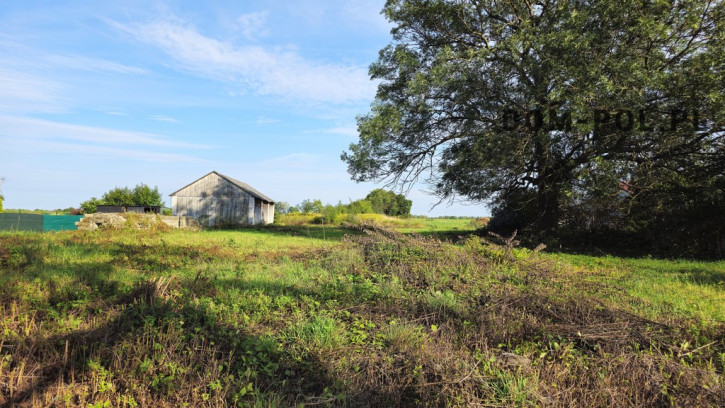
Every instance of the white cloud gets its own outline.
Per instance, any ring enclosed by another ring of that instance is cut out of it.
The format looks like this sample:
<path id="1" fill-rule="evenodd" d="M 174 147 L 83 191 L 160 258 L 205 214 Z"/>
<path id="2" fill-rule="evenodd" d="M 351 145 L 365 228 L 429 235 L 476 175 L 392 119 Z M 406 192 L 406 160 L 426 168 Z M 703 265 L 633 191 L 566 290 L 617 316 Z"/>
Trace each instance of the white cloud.
<path id="1" fill-rule="evenodd" d="M 67 103 L 61 96 L 61 91 L 64 90 L 65 86 L 57 82 L 44 78 L 40 76 L 15 70 L 0 68 L 0 111 L 5 112 L 38 112 L 53 113 L 63 111 L 64 107 Z"/>
<path id="2" fill-rule="evenodd" d="M 258 116 L 256 120 L 256 124 L 259 125 L 264 125 L 278 123 L 281 121 L 279 119 L 269 118 L 265 116 Z"/>
<path id="3" fill-rule="evenodd" d="M 45 54 L 46 61 L 56 68 L 62 67 L 70 69 L 86 71 L 103 71 L 124 74 L 133 74 L 135 75 L 148 73 L 145 69 L 96 58 L 85 57 L 77 55 L 63 55 Z"/>
<path id="4" fill-rule="evenodd" d="M 352 137 L 356 137 L 358 136 L 358 132 L 356 127 L 336 127 L 334 128 L 326 129 L 322 131 L 323 133 L 334 134 Z"/>
<path id="5" fill-rule="evenodd" d="M 204 146 L 178 142 L 157 134 L 119 130 L 62 123 L 26 117 L 0 116 L 0 136 L 44 143 L 54 140 L 62 139 L 102 144 L 135 145 L 140 145 L 164 147 L 193 148 L 204 148 Z"/>
<path id="6" fill-rule="evenodd" d="M 150 114 L 149 119 L 162 122 L 175 123 L 179 123 L 179 120 L 178 120 L 174 118 L 163 115 L 151 115 Z"/>
<path id="7" fill-rule="evenodd" d="M 152 23 L 129 26 L 114 22 L 109 23 L 139 40 L 158 47 L 180 64 L 180 68 L 204 77 L 231 83 L 264 95 L 271 95 L 308 103 L 324 103 L 333 104 L 350 103 L 371 100 L 375 92 L 375 83 L 369 80 L 366 67 L 345 65 L 305 59 L 293 49 L 244 45 L 240 46 L 205 36 L 190 25 L 173 21 L 158 21 Z"/>
<path id="8" fill-rule="evenodd" d="M 8 36 L 0 35 L 0 65 L 14 65 L 16 69 L 45 70 L 51 69 L 54 73 L 60 69 L 67 69 L 83 71 L 107 72 L 138 75 L 148 73 L 145 69 L 103 59 L 70 53 L 66 54 L 59 54 L 36 49 L 17 42 Z"/>
<path id="9" fill-rule="evenodd" d="M 51 153 L 55 158 L 62 157 L 66 158 L 78 155 L 99 159 L 126 160 L 138 160 L 152 162 L 193 162 L 202 160 L 189 154 L 179 153 L 169 150 L 176 149 L 193 149 L 206 148 L 207 146 L 196 145 L 175 141 L 160 135 L 62 123 L 25 117 L 0 116 L 0 143 L 3 147 L 3 152 L 14 157 L 21 157 L 29 152 L 36 154 L 40 152 Z"/>
<path id="10" fill-rule="evenodd" d="M 318 155 L 301 152 L 288 154 L 283 156 L 275 157 L 263 160 L 261 162 L 255 163 L 256 166 L 276 168 L 280 167 L 287 168 L 294 168 L 316 166 L 320 161 L 320 156 Z"/>
<path id="11" fill-rule="evenodd" d="M 307 130 L 302 133 L 311 134 L 316 133 L 333 134 L 351 137 L 356 138 L 358 134 L 356 127 L 349 126 L 351 127 L 335 127 L 326 129 L 312 130 Z"/>
<path id="12" fill-rule="evenodd" d="M 252 12 L 254 13 L 243 14 L 237 18 L 238 28 L 242 35 L 248 40 L 253 40 L 267 35 L 268 31 L 265 27 L 268 12 Z"/>
<path id="13" fill-rule="evenodd" d="M 163 152 L 163 151 L 135 149 L 130 149 L 92 145 L 86 145 L 70 143 L 46 142 L 41 147 L 46 150 L 51 150 L 62 155 L 67 156 L 77 155 L 90 156 L 96 158 L 126 159 L 147 161 L 152 162 L 193 162 L 202 161 L 201 159 L 185 154 Z M 34 145 L 36 150 L 39 147 Z"/>
<path id="14" fill-rule="evenodd" d="M 72 54 L 63 55 L 35 49 L 18 43 L 0 34 L 0 113 L 58 113 L 65 112 L 78 105 L 72 78 L 67 76 L 67 70 L 80 71 L 107 72 L 125 75 L 146 73 L 143 69 L 101 59 Z M 89 75 L 83 74 L 82 79 L 87 79 Z"/>

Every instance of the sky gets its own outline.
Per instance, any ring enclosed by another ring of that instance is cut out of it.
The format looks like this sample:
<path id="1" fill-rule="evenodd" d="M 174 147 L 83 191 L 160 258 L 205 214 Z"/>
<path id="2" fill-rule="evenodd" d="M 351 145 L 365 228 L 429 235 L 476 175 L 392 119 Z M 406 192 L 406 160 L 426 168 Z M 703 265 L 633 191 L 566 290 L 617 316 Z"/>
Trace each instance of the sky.
<path id="1" fill-rule="evenodd" d="M 352 181 L 339 155 L 357 140 L 356 117 L 368 113 L 377 85 L 368 75 L 368 66 L 377 59 L 379 50 L 391 42 L 390 25 L 380 13 L 385 0 L 207 1 L 41 1 L 25 0 L 0 2 L 0 174 L 5 208 L 50 209 L 73 207 L 112 188 L 144 183 L 158 187 L 169 205 L 169 194 L 213 170 L 246 182 L 276 200 L 296 204 L 305 199 L 320 199 L 326 203 L 349 202 L 363 197 L 372 189 L 384 187 L 384 183 L 357 183 Z M 490 212 L 484 205 L 461 202 L 440 202 L 423 183 L 408 192 L 414 215 L 483 216 Z"/>

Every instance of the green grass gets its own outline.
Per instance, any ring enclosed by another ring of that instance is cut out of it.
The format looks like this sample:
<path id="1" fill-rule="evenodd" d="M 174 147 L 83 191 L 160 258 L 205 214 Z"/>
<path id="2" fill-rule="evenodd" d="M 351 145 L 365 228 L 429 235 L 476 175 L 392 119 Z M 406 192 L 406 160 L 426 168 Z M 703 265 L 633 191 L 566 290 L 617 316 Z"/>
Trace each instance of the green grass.
<path id="1" fill-rule="evenodd" d="M 551 257 L 591 272 L 588 279 L 612 284 L 624 290 L 635 302 L 630 305 L 633 309 L 641 311 L 652 317 L 671 313 L 700 320 L 704 323 L 711 322 L 725 322 L 725 261 L 709 262 L 682 260 L 664 260 L 644 258 L 595 257 L 591 256 L 558 254 Z"/>
<path id="2" fill-rule="evenodd" d="M 206 231 L 104 230 L 53 233 L 0 233 L 0 405 L 55 406 L 476 406 L 717 406 L 725 398 L 725 341 L 724 262 L 699 262 L 544 254 L 496 246 L 475 237 L 449 245 L 428 235 L 464 234 L 475 229 L 468 219 L 423 219 L 412 236 L 373 228 L 363 231 L 313 225 Z"/>
<path id="3" fill-rule="evenodd" d="M 466 234 L 474 231 L 487 223 L 488 218 L 446 218 L 410 217 L 392 217 L 381 214 L 368 214 L 346 215 L 342 214 L 337 217 L 334 225 L 338 228 L 341 224 L 366 225 L 371 224 L 405 233 L 415 233 L 429 235 L 441 235 Z M 322 228 L 322 214 L 309 214 L 293 213 L 278 216 L 274 224 L 279 227 L 294 227 L 298 228 L 304 226 Z"/>
<path id="4" fill-rule="evenodd" d="M 420 221 L 421 225 L 413 227 L 396 228 L 396 230 L 407 233 L 432 234 L 449 234 L 453 233 L 464 234 L 473 232 L 479 227 L 474 218 L 413 218 Z"/>

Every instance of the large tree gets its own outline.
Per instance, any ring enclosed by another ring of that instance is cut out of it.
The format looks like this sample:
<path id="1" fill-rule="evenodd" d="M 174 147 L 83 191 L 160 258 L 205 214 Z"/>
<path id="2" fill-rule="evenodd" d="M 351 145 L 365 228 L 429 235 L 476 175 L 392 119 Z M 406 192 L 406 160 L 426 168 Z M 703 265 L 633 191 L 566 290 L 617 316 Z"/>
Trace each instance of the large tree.
<path id="1" fill-rule="evenodd" d="M 378 60 L 371 66 L 370 75 L 381 82 L 371 112 L 358 119 L 359 140 L 342 157 L 355 181 L 386 180 L 402 188 L 424 178 L 441 197 L 457 197 L 492 203 L 524 217 L 524 223 L 542 231 L 557 227 L 564 207 L 608 179 L 648 185 L 647 175 L 722 161 L 725 89 L 724 10 L 723 1 L 628 0 L 590 1 L 388 0 L 383 12 L 393 24 L 393 42 L 381 51 Z"/>

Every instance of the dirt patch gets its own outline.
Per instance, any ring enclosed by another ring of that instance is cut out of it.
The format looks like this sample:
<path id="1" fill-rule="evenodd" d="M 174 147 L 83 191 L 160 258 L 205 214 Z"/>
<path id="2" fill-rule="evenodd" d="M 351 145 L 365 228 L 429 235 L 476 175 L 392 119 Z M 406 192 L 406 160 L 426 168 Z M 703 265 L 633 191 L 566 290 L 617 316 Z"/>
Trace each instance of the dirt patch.
<path id="1" fill-rule="evenodd" d="M 8 264 L 8 260 L 10 256 L 10 251 L 6 248 L 4 248 L 0 247 L 0 266 L 7 266 Z"/>

